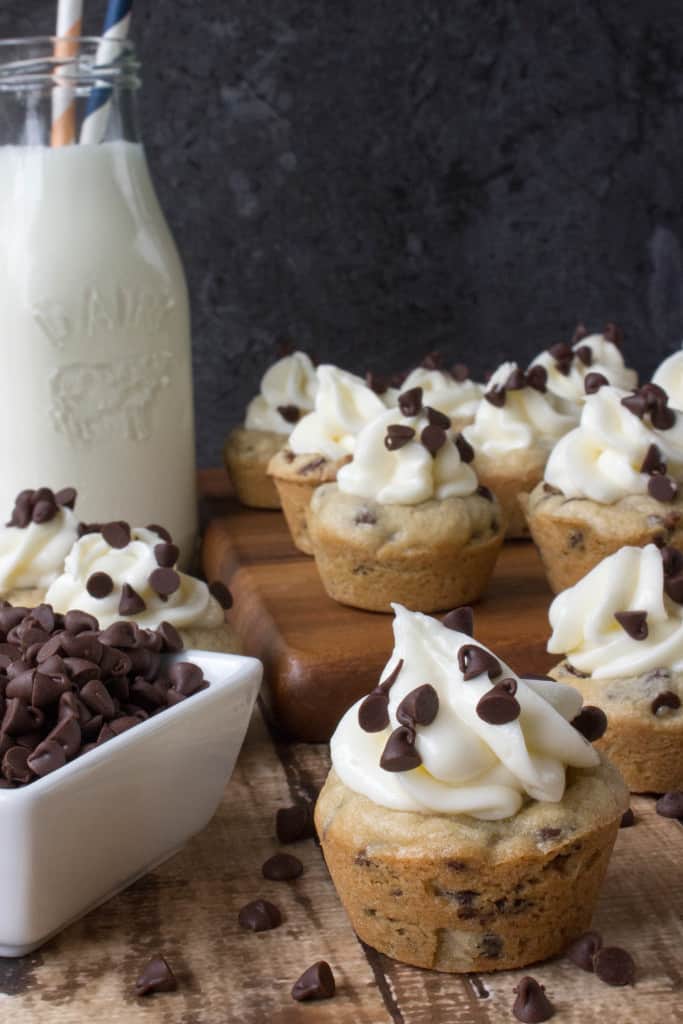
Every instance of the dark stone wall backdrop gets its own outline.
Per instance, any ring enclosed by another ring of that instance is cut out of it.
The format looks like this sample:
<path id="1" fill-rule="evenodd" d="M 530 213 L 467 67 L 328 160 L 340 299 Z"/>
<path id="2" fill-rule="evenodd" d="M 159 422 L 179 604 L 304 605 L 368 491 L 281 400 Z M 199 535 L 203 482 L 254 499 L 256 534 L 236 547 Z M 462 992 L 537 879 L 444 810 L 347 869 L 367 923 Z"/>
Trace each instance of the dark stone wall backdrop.
<path id="1" fill-rule="evenodd" d="M 157 186 L 186 262 L 192 295 L 200 461 L 215 464 L 225 430 L 238 419 L 281 335 L 289 335 L 320 356 L 355 369 L 401 367 L 416 362 L 423 352 L 439 347 L 481 372 L 506 354 L 525 360 L 542 346 L 567 337 L 578 317 L 598 326 L 609 317 L 625 326 L 627 355 L 646 372 L 683 337 L 681 236 L 683 232 L 683 21 L 677 1 L 582 0 L 578 5 L 522 0 L 173 0 L 155 4 L 137 0 L 134 32 L 145 64 L 144 127 Z M 50 31 L 54 0 L 0 6 L 0 35 Z M 87 30 L 96 32 L 104 3 L 89 1 Z"/>

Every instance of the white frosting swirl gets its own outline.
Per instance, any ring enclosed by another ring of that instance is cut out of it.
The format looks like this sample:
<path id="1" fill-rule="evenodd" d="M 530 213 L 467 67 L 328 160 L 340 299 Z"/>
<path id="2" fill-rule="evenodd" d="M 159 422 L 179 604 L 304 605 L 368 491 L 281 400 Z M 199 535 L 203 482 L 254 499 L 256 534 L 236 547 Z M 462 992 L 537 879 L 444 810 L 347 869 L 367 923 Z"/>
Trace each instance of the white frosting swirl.
<path id="1" fill-rule="evenodd" d="M 467 635 L 449 630 L 437 620 L 394 604 L 394 650 L 384 672 L 385 679 L 403 659 L 403 666 L 389 694 L 390 727 L 377 733 L 365 733 L 357 721 L 361 700 L 344 714 L 331 741 L 332 763 L 345 785 L 379 805 L 398 810 L 470 815 L 487 821 L 509 817 L 520 809 L 526 796 L 536 800 L 559 802 L 564 794 L 567 766 L 591 767 L 599 763 L 598 755 L 580 733 L 569 724 L 581 708 L 582 696 L 572 687 L 553 682 L 519 678 L 501 661 L 504 677 L 516 679 L 521 714 L 516 720 L 503 725 L 489 725 L 476 714 L 477 701 L 492 687 L 487 673 L 465 682 L 456 655 L 461 645 L 476 643 Z M 388 772 L 380 767 L 380 756 L 392 729 L 397 726 L 396 710 L 403 697 L 424 683 L 429 683 L 438 691 L 439 711 L 431 726 L 418 726 L 415 746 L 423 762 L 419 768 L 403 772 Z"/>
<path id="2" fill-rule="evenodd" d="M 84 535 L 74 546 L 65 561 L 63 573 L 50 586 L 45 599 L 58 612 L 64 613 L 75 608 L 95 615 L 103 629 L 124 618 L 146 628 L 155 628 L 164 620 L 181 629 L 197 626 L 212 628 L 220 626 L 224 620 L 223 611 L 210 593 L 206 583 L 176 570 L 180 580 L 180 587 L 164 601 L 154 590 L 149 581 L 150 575 L 159 568 L 153 549 L 163 540 L 155 531 L 144 528 L 132 528 L 131 542 L 123 548 L 112 548 L 99 532 Z M 130 585 L 146 604 L 145 610 L 134 615 L 122 616 L 118 610 L 124 583 Z M 114 583 L 112 592 L 104 598 L 95 598 L 87 591 L 87 581 L 94 573 L 106 573 Z"/>
<path id="3" fill-rule="evenodd" d="M 652 378 L 653 382 L 663 388 L 668 393 L 670 406 L 679 410 L 683 410 L 683 351 L 677 351 L 665 359 L 660 365 Z"/>
<path id="4" fill-rule="evenodd" d="M 654 544 L 643 547 L 624 547 L 601 562 L 576 584 L 556 597 L 550 606 L 549 619 L 553 631 L 548 646 L 548 652 L 565 655 L 572 666 L 596 678 L 630 677 L 662 667 L 672 668 L 675 672 L 683 671 L 683 606 L 674 602 L 664 592 L 664 576 L 661 552 Z M 642 611 L 647 613 L 647 637 L 643 641 L 632 638 L 615 619 L 615 612 Z"/>
<path id="5" fill-rule="evenodd" d="M 288 406 L 295 406 L 302 415 L 313 408 L 317 386 L 315 369 L 308 355 L 304 352 L 296 351 L 284 357 L 268 368 L 261 381 L 260 394 L 253 398 L 247 407 L 245 427 L 288 435 L 292 429 L 292 423 L 284 418 L 277 409 Z"/>
<path id="6" fill-rule="evenodd" d="M 79 520 L 72 508 L 60 506 L 52 520 L 38 524 L 31 521 L 26 527 L 6 526 L 0 529 L 0 593 L 4 594 L 16 589 L 47 588 L 63 569 L 65 559 L 77 539 Z"/>
<path id="7" fill-rule="evenodd" d="M 622 354 L 617 346 L 601 334 L 592 334 L 581 339 L 573 345 L 574 355 L 567 374 L 561 373 L 555 358 L 548 350 L 541 353 L 532 361 L 531 366 L 541 365 L 547 371 L 547 390 L 572 406 L 579 407 L 586 400 L 585 378 L 588 373 L 601 373 L 612 385 L 628 390 L 635 388 L 638 382 L 637 371 L 626 367 Z M 591 355 L 590 364 L 587 364 L 575 354 L 580 348 L 589 348 Z"/>
<path id="8" fill-rule="evenodd" d="M 451 418 L 462 420 L 473 420 L 484 390 L 481 385 L 469 379 L 458 381 L 451 375 L 443 371 L 417 367 L 406 378 L 400 390 L 391 388 L 382 396 L 386 405 L 393 408 L 396 404 L 400 393 L 418 387 L 422 388 L 425 403 L 443 412 Z"/>
<path id="9" fill-rule="evenodd" d="M 473 424 L 465 428 L 464 435 L 477 451 L 487 455 L 496 455 L 536 446 L 549 449 L 563 435 L 575 425 L 575 417 L 558 411 L 552 397 L 533 388 L 526 386 L 517 390 L 506 390 L 504 406 L 495 406 L 484 398 L 479 405 Z M 518 368 L 515 362 L 505 362 L 492 374 L 486 391 L 504 387 L 511 374 Z"/>
<path id="10" fill-rule="evenodd" d="M 340 469 L 337 476 L 338 487 L 341 491 L 386 504 L 414 505 L 428 500 L 471 495 L 478 487 L 478 479 L 472 468 L 462 461 L 454 441 L 455 433 L 450 427 L 446 432 L 446 441 L 433 457 L 420 440 L 421 432 L 430 424 L 425 412 L 413 417 L 403 416 L 397 408 L 382 413 L 364 427 L 358 436 L 353 460 Z M 414 438 L 397 450 L 388 450 L 384 442 L 390 425 L 399 425 L 412 429 L 415 433 Z"/>
<path id="11" fill-rule="evenodd" d="M 296 454 L 317 453 L 331 459 L 338 459 L 353 453 L 357 436 L 363 426 L 385 409 L 384 403 L 366 384 L 361 378 L 331 365 L 320 365 L 317 370 L 318 389 L 316 394 L 314 410 L 299 421 L 290 435 L 288 446 Z"/>
<path id="12" fill-rule="evenodd" d="M 603 386 L 598 392 L 587 397 L 578 426 L 559 441 L 551 453 L 545 469 L 545 480 L 571 498 L 588 498 L 603 504 L 613 503 L 629 495 L 647 493 L 648 476 L 639 471 L 650 445 L 656 444 L 666 461 L 668 474 L 680 480 L 683 470 L 683 417 L 678 413 L 674 426 L 667 430 L 654 430 L 647 418 L 641 419 L 622 405 L 622 400 L 629 393 L 610 386 Z"/>

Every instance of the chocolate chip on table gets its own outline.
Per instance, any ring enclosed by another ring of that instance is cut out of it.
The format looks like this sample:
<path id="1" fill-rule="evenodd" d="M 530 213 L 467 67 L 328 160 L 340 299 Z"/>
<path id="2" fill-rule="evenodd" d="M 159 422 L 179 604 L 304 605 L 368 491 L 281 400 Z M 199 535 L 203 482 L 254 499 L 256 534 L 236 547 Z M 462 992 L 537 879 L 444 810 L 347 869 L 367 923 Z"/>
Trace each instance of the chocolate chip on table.
<path id="1" fill-rule="evenodd" d="M 457 657 L 458 665 L 466 682 L 486 672 L 491 680 L 502 673 L 502 668 L 498 660 L 489 652 L 480 646 L 472 644 L 464 644 L 458 651 Z"/>
<path id="2" fill-rule="evenodd" d="M 238 913 L 238 921 L 241 927 L 256 932 L 267 931 L 277 928 L 282 922 L 282 915 L 278 907 L 271 902 L 261 899 L 257 899 L 243 906 Z"/>
<path id="3" fill-rule="evenodd" d="M 135 995 L 140 996 L 146 996 L 162 992 L 169 992 L 177 990 L 177 981 L 165 957 L 159 956 L 151 959 L 145 966 L 135 984 Z"/>
<path id="4" fill-rule="evenodd" d="M 229 610 L 233 605 L 233 597 L 231 592 L 227 586 L 222 582 L 218 580 L 214 580 L 209 585 L 209 592 L 218 602 L 224 610 Z"/>
<path id="5" fill-rule="evenodd" d="M 614 617 L 619 624 L 629 637 L 638 641 L 644 641 L 648 636 L 647 612 L 639 610 L 629 610 L 627 611 L 618 611 L 614 613 Z"/>
<path id="6" fill-rule="evenodd" d="M 130 584 L 124 582 L 122 589 L 118 607 L 119 614 L 123 616 L 131 616 L 139 614 L 146 609 L 146 604 L 144 600 Z"/>
<path id="7" fill-rule="evenodd" d="M 448 430 L 451 425 L 451 419 L 444 413 L 430 406 L 425 406 L 424 411 L 427 417 L 429 423 L 433 426 L 441 427 L 444 430 Z"/>
<path id="8" fill-rule="evenodd" d="M 660 692 L 651 703 L 651 711 L 656 716 L 660 711 L 669 710 L 676 710 L 681 707 L 681 701 L 678 695 L 672 691 L 669 690 Z"/>
<path id="9" fill-rule="evenodd" d="M 437 692 L 431 684 L 424 684 L 411 691 L 403 698 L 396 711 L 396 718 L 400 724 L 413 729 L 415 725 L 426 726 L 431 724 L 437 716 L 439 708 L 439 700 Z"/>
<path id="10" fill-rule="evenodd" d="M 461 433 L 458 433 L 453 440 L 462 462 L 467 464 L 473 461 L 475 456 L 474 449 L 464 437 Z"/>
<path id="11" fill-rule="evenodd" d="M 391 733 L 386 743 L 380 759 L 380 766 L 383 770 L 391 772 L 400 772 L 412 770 L 420 766 L 422 762 L 419 754 L 415 747 L 415 733 L 410 727 L 400 726 Z"/>
<path id="12" fill-rule="evenodd" d="M 683 819 L 683 790 L 675 790 L 663 794 L 656 802 L 655 807 L 657 814 L 664 817 L 671 818 Z"/>
<path id="13" fill-rule="evenodd" d="M 619 987 L 633 984 L 635 979 L 635 964 L 633 959 L 627 951 L 618 947 L 601 947 L 593 958 L 593 969 L 599 979 L 609 985 Z"/>
<path id="14" fill-rule="evenodd" d="M 281 417 L 288 423 L 292 424 L 297 423 L 300 418 L 301 414 L 299 407 L 294 404 L 285 404 L 277 407 L 277 410 Z"/>
<path id="15" fill-rule="evenodd" d="M 398 397 L 398 405 L 402 414 L 407 417 L 413 417 L 418 415 L 422 409 L 423 389 L 420 387 L 416 387 L 401 393 Z"/>
<path id="16" fill-rule="evenodd" d="M 473 609 L 469 606 L 461 606 L 450 611 L 445 615 L 441 621 L 446 628 L 473 636 Z"/>
<path id="17" fill-rule="evenodd" d="M 651 444 L 648 448 L 640 468 L 640 472 L 644 474 L 650 475 L 654 473 L 664 474 L 666 471 L 666 464 L 662 457 L 659 447 L 655 444 Z"/>
<path id="18" fill-rule="evenodd" d="M 649 477 L 647 485 L 648 494 L 656 500 L 662 502 L 669 502 L 675 499 L 678 493 L 678 485 L 668 476 L 659 474 L 655 474 Z"/>
<path id="19" fill-rule="evenodd" d="M 87 591 L 94 599 L 105 599 L 112 591 L 114 586 L 112 578 L 106 572 L 95 572 L 87 579 L 86 586 Z"/>
<path id="20" fill-rule="evenodd" d="M 302 803 L 291 806 L 279 808 L 276 813 L 275 829 L 277 838 L 282 843 L 287 844 L 314 837 L 315 833 L 311 804 Z"/>
<path id="21" fill-rule="evenodd" d="M 587 395 L 592 395 L 598 392 L 603 386 L 607 386 L 609 383 L 608 379 L 601 373 L 595 372 L 589 372 L 584 379 L 584 390 Z"/>
<path id="22" fill-rule="evenodd" d="M 166 542 L 162 542 L 154 546 L 154 553 L 158 566 L 165 568 L 173 568 L 177 561 L 179 556 L 179 548 L 174 544 Z"/>
<path id="23" fill-rule="evenodd" d="M 262 873 L 264 878 L 274 881 L 286 881 L 293 880 L 301 876 L 303 872 L 303 864 L 298 858 L 290 854 L 284 853 L 277 853 L 264 862 L 262 866 Z"/>
<path id="24" fill-rule="evenodd" d="M 163 599 L 167 598 L 178 590 L 180 586 L 180 578 L 178 574 L 174 569 L 168 568 L 158 568 L 151 573 L 149 579 L 150 585 L 157 595 Z"/>
<path id="25" fill-rule="evenodd" d="M 516 997 L 512 1009 L 514 1016 L 524 1024 L 539 1024 L 550 1019 L 554 1014 L 555 1010 L 545 993 L 545 987 L 540 984 L 531 976 L 524 976 L 514 990 Z"/>
<path id="26" fill-rule="evenodd" d="M 588 931 L 577 938 L 569 945 L 565 952 L 566 957 L 574 964 L 583 970 L 592 973 L 594 970 L 594 958 L 596 954 L 602 947 L 602 937 L 597 931 Z"/>
<path id="27" fill-rule="evenodd" d="M 56 503 L 60 506 L 72 509 L 74 508 L 77 496 L 77 492 L 75 488 L 71 487 L 65 487 L 56 492 L 54 496 Z"/>
<path id="28" fill-rule="evenodd" d="M 376 688 L 364 698 L 358 709 L 358 719 L 360 727 L 366 732 L 371 733 L 380 732 L 389 725 L 388 696 L 384 691 Z"/>
<path id="29" fill-rule="evenodd" d="M 494 387 L 484 393 L 483 398 L 488 402 L 495 407 L 500 408 L 504 407 L 506 400 L 506 390 L 502 387 Z"/>
<path id="30" fill-rule="evenodd" d="M 514 679 L 506 679 L 496 684 L 479 699 L 476 708 L 476 712 L 480 719 L 490 725 L 501 725 L 510 723 L 519 717 L 521 710 L 520 706 L 515 696 L 517 685 Z"/>
<path id="31" fill-rule="evenodd" d="M 384 439 L 384 444 L 387 450 L 392 451 L 399 450 L 412 441 L 415 436 L 415 430 L 410 426 L 399 424 L 391 424 L 387 426 L 387 432 Z"/>
<path id="32" fill-rule="evenodd" d="M 626 828 L 633 827 L 636 823 L 634 814 L 633 810 L 629 807 L 623 814 L 620 823 L 619 828 Z"/>
<path id="33" fill-rule="evenodd" d="M 575 728 L 590 742 L 595 742 L 603 736 L 607 728 L 607 717 L 602 709 L 589 705 L 585 705 L 581 710 L 577 716 L 569 723 Z"/>
<path id="34" fill-rule="evenodd" d="M 333 974 L 328 962 L 320 961 L 314 964 L 305 971 L 295 983 L 291 991 L 293 999 L 300 1002 L 326 999 L 334 996 L 336 988 Z"/>
<path id="35" fill-rule="evenodd" d="M 131 541 L 131 529 L 129 524 L 124 521 L 113 521 L 102 525 L 101 531 L 103 538 L 111 548 L 122 549 L 128 546 Z"/>

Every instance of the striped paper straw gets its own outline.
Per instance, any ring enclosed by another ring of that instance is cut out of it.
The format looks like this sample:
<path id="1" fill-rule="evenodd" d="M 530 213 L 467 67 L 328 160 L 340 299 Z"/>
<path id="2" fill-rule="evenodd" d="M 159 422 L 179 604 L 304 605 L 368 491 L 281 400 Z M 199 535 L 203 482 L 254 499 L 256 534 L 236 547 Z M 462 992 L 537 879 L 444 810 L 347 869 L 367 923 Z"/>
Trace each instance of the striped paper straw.
<path id="1" fill-rule="evenodd" d="M 114 63 L 121 53 L 123 41 L 127 38 L 131 16 L 132 0 L 109 0 L 101 40 L 96 55 L 95 66 L 108 66 Z M 94 87 L 89 98 L 86 116 L 81 129 L 80 143 L 100 143 L 105 137 L 111 104 L 111 89 L 105 86 Z"/>
<path id="2" fill-rule="evenodd" d="M 83 0 L 58 0 L 58 5 L 54 56 L 61 61 L 75 57 L 78 51 L 78 39 L 81 35 L 82 23 Z M 74 143 L 76 138 L 75 93 L 71 87 L 57 84 L 52 93 L 52 117 L 51 146 L 62 146 Z M 56 77 L 59 81 L 59 72 Z"/>

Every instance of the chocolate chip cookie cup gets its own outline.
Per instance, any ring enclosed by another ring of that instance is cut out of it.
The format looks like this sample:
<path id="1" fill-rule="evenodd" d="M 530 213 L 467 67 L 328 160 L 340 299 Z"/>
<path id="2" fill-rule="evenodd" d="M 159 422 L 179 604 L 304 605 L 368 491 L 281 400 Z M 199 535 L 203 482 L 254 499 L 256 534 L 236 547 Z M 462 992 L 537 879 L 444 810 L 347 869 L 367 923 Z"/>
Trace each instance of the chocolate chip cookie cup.
<path id="1" fill-rule="evenodd" d="M 607 717 L 607 728 L 595 745 L 616 765 L 632 791 L 659 793 L 683 788 L 683 555 L 675 549 L 651 546 L 625 548 L 604 560 L 576 585 L 558 596 L 552 604 L 549 615 L 553 632 L 548 646 L 549 652 L 566 655 L 564 660 L 551 671 L 552 678 L 575 687 L 590 704 L 599 707 Z"/>
<path id="2" fill-rule="evenodd" d="M 294 544 L 303 554 L 312 555 L 313 551 L 308 529 L 307 514 L 314 492 L 320 485 L 336 480 L 338 470 L 350 460 L 352 456 L 345 456 L 339 459 L 330 459 L 320 454 L 312 453 L 297 455 L 286 447 L 276 454 L 270 461 L 268 472 L 277 490 L 281 507 Z"/>
<path id="3" fill-rule="evenodd" d="M 275 432 L 237 427 L 229 434 L 224 447 L 224 461 L 239 501 L 244 505 L 252 508 L 279 509 L 281 505 L 276 486 L 268 474 L 268 467 L 272 458 L 286 443 L 286 436 Z"/>
<path id="4" fill-rule="evenodd" d="M 379 951 L 405 963 L 451 973 L 519 968 L 559 953 L 588 927 L 629 794 L 617 771 L 596 752 L 580 731 L 592 717 L 576 690 L 547 680 L 520 678 L 462 630 L 470 628 L 463 609 L 440 622 L 396 607 L 395 649 L 377 689 L 345 713 L 331 742 L 333 766 L 315 808 L 315 824 L 335 887 L 359 937 Z"/>

